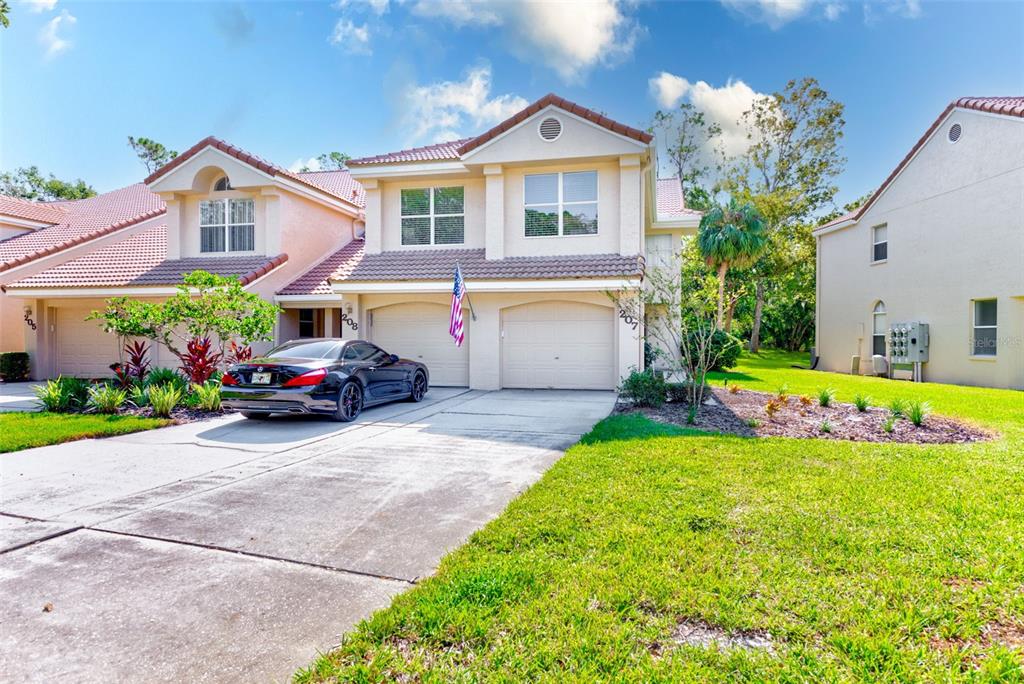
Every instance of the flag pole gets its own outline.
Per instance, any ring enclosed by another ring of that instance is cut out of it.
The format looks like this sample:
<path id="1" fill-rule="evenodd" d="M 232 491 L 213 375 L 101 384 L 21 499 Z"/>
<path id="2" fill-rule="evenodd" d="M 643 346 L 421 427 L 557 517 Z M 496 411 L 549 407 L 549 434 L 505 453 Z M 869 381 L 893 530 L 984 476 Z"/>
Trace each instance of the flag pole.
<path id="1" fill-rule="evenodd" d="M 456 262 L 458 270 L 463 281 L 463 285 L 465 292 L 465 297 L 470 309 L 471 316 L 471 320 L 476 321 L 477 319 L 469 294 L 464 275 L 462 275 L 461 264 L 457 258 Z"/>

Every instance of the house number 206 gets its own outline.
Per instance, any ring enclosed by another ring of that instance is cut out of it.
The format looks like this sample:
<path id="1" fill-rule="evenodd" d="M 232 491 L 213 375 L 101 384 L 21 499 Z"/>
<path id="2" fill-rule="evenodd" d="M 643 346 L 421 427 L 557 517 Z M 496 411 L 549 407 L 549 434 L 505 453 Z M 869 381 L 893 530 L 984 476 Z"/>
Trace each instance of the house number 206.
<path id="1" fill-rule="evenodd" d="M 638 322 L 636 318 L 632 315 L 620 309 L 619 313 L 619 317 L 628 325 L 630 325 L 633 330 L 636 330 L 638 326 Z"/>
<path id="2" fill-rule="evenodd" d="M 345 323 L 354 331 L 358 331 L 359 327 L 357 322 L 350 318 L 347 313 L 342 312 L 341 317 L 341 321 Z"/>

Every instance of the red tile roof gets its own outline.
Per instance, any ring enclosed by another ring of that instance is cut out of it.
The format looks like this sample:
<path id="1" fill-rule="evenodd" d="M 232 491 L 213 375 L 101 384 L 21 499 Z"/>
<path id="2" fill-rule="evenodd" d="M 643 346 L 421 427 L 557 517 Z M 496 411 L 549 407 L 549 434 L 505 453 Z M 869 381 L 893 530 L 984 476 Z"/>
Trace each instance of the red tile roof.
<path id="1" fill-rule="evenodd" d="M 145 185 L 140 183 L 82 200 L 53 203 L 66 214 L 59 223 L 8 239 L 0 242 L 0 272 L 39 258 L 162 215 L 165 211 L 164 203 L 159 196 L 151 192 Z"/>
<path id="2" fill-rule="evenodd" d="M 50 203 L 32 201 L 10 196 L 0 195 L 0 216 L 5 216 L 43 223 L 54 224 L 59 223 L 65 216 L 65 211 L 58 206 Z"/>
<path id="3" fill-rule="evenodd" d="M 363 240 L 356 240 L 336 252 L 323 262 L 280 291 L 282 295 L 329 294 L 331 281 L 367 282 L 394 281 L 444 281 L 453 278 L 454 266 L 457 260 L 466 279 L 514 280 L 519 279 L 574 279 L 641 276 L 643 271 L 643 257 L 608 254 L 521 257 L 487 260 L 483 249 L 444 249 L 391 251 L 373 255 L 365 255 Z"/>
<path id="4" fill-rule="evenodd" d="M 169 172 L 181 165 L 207 147 L 213 147 L 273 177 L 284 177 L 349 203 L 355 204 L 351 191 L 342 190 L 342 194 L 338 194 L 337 188 L 339 184 L 335 181 L 320 183 L 315 179 L 307 178 L 308 174 L 302 174 L 294 173 L 217 138 L 212 136 L 208 136 L 148 176 L 144 182 L 149 185 Z M 348 173 L 342 170 L 335 173 Z"/>
<path id="5" fill-rule="evenodd" d="M 677 177 L 657 179 L 656 188 L 656 209 L 657 217 L 661 219 L 686 218 L 698 218 L 702 216 L 701 212 L 686 207 L 682 185 Z"/>
<path id="6" fill-rule="evenodd" d="M 363 186 L 351 176 L 347 170 L 332 170 L 331 171 L 301 172 L 296 175 L 336 196 L 344 197 L 361 208 L 365 207 L 365 192 Z"/>
<path id="7" fill-rule="evenodd" d="M 53 289 L 95 287 L 120 287 L 174 285 L 181 284 L 183 274 L 199 269 L 224 276 L 239 276 L 243 284 L 248 284 L 287 261 L 287 254 L 281 254 L 275 257 L 259 256 L 210 256 L 170 260 L 166 259 L 167 237 L 167 226 L 158 226 L 143 231 L 120 241 L 7 286 L 11 288 L 44 288 Z"/>
<path id="8" fill-rule="evenodd" d="M 472 140 L 472 138 L 463 138 L 453 141 L 440 143 L 372 156 L 350 160 L 348 165 L 357 165 L 392 163 L 453 160 L 461 159 L 458 150 L 460 146 Z"/>
<path id="9" fill-rule="evenodd" d="M 936 119 L 896 167 L 873 194 L 870 199 L 854 211 L 837 218 L 814 229 L 819 231 L 851 219 L 858 220 L 901 172 L 951 112 L 957 108 L 1024 118 L 1024 96 L 1002 96 L 998 97 L 963 97 L 950 103 Z"/>
<path id="10" fill-rule="evenodd" d="M 480 135 L 459 140 L 351 160 L 350 165 L 359 165 L 393 163 L 450 160 L 457 160 L 470 151 L 499 136 L 546 107 L 555 106 L 619 134 L 646 144 L 650 143 L 653 139 L 652 135 L 644 131 L 624 125 L 601 114 L 560 97 L 552 93 L 545 96 Z"/>

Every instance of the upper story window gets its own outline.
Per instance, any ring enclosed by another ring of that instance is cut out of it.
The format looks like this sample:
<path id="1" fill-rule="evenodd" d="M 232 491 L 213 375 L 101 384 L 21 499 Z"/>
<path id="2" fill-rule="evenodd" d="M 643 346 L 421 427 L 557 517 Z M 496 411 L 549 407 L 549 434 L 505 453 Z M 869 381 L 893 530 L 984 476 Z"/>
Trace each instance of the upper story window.
<path id="1" fill-rule="evenodd" d="M 598 176 L 596 171 L 575 172 L 526 175 L 524 179 L 525 237 L 593 235 L 598 233 Z"/>
<path id="2" fill-rule="evenodd" d="M 201 236 L 200 251 L 204 253 L 229 252 L 246 252 L 255 250 L 254 211 L 254 200 L 250 199 L 221 199 L 200 201 L 200 230 Z"/>
<path id="3" fill-rule="evenodd" d="M 872 262 L 878 262 L 887 260 L 887 226 L 884 224 L 872 227 Z"/>
<path id="4" fill-rule="evenodd" d="M 872 353 L 874 355 L 886 356 L 887 315 L 884 302 L 880 301 L 875 306 L 873 310 Z"/>
<path id="5" fill-rule="evenodd" d="M 464 188 L 460 186 L 446 187 L 401 189 L 401 245 L 411 245 L 463 244 L 465 227 L 464 198 Z"/>
<path id="6" fill-rule="evenodd" d="M 227 176 L 223 176 L 214 185 L 213 190 L 219 192 L 224 191 L 228 191 L 233 189 Z"/>
<path id="7" fill-rule="evenodd" d="M 993 299 L 973 300 L 973 346 L 972 353 L 976 356 L 996 356 L 997 352 L 997 300 Z"/>

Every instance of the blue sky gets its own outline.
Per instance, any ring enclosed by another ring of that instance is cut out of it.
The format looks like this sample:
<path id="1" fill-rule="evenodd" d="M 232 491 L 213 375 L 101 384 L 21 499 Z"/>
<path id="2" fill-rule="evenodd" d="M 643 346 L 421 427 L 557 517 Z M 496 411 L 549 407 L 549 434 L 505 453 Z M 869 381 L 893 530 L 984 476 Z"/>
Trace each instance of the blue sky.
<path id="1" fill-rule="evenodd" d="M 552 91 L 634 126 L 645 126 L 661 103 L 689 99 L 727 126 L 755 95 L 782 88 L 788 79 L 811 75 L 845 105 L 847 171 L 840 180 L 840 204 L 877 186 L 950 100 L 963 95 L 1024 95 L 1024 3 L 815 0 L 722 0 L 718 2 L 657 2 L 598 0 L 587 3 L 510 4 L 505 2 L 348 0 L 330 3 L 298 2 L 72 2 L 64 0 L 12 0 L 11 28 L 0 30 L 0 170 L 34 164 L 63 178 L 81 177 L 103 192 L 141 179 L 145 172 L 125 143 L 128 135 L 152 137 L 181 151 L 210 133 L 285 166 L 333 149 L 360 156 L 482 131 L 522 105 Z"/>

